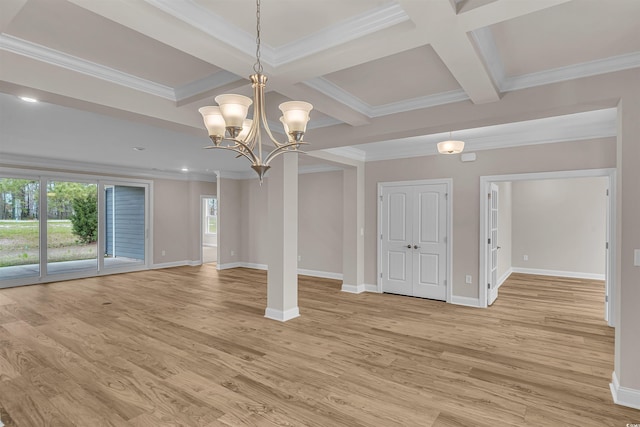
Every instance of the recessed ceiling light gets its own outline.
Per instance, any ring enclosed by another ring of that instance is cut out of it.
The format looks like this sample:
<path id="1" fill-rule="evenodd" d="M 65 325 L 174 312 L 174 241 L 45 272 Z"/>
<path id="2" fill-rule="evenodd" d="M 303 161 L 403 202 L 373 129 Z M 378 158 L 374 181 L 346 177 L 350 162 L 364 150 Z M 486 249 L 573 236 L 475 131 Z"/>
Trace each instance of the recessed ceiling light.
<path id="1" fill-rule="evenodd" d="M 133 150 L 136 151 L 144 151 L 145 149 L 145 147 L 133 147 Z"/>
<path id="2" fill-rule="evenodd" d="M 37 103 L 38 101 L 37 99 L 29 97 L 21 96 L 20 99 L 26 102 L 33 103 Z"/>
<path id="3" fill-rule="evenodd" d="M 184 167 L 180 170 L 183 172 L 188 172 L 189 170 L 188 168 Z"/>

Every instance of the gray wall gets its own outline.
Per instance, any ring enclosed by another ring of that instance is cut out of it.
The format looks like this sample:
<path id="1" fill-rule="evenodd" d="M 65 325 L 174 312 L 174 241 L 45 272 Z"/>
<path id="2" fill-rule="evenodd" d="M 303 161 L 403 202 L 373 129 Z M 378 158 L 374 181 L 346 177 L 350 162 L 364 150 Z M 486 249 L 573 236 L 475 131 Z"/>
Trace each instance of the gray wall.
<path id="1" fill-rule="evenodd" d="M 568 179 L 529 181 L 516 181 L 512 182 L 513 196 L 513 268 L 519 268 L 558 271 L 588 275 L 605 275 L 605 255 L 607 198 L 605 192 L 607 188 L 607 179 L 603 177 Z M 529 258 L 524 261 L 524 254 Z"/>

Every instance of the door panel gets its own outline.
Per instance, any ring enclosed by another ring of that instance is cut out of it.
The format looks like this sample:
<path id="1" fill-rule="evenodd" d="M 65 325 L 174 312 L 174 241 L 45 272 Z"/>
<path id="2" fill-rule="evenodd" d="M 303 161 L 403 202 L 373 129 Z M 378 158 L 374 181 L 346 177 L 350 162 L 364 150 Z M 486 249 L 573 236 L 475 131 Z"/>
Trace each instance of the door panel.
<path id="1" fill-rule="evenodd" d="M 381 279 L 382 291 L 441 300 L 446 300 L 447 248 L 447 221 L 446 184 L 422 184 L 416 185 L 386 187 L 382 188 L 381 249 Z"/>
<path id="2" fill-rule="evenodd" d="M 439 194 L 436 192 L 428 191 L 421 191 L 418 193 L 419 203 L 419 212 L 417 213 L 417 217 L 420 231 L 419 234 L 419 243 L 437 243 L 439 240 L 439 229 L 438 225 L 440 221 L 439 214 Z"/>
<path id="3" fill-rule="evenodd" d="M 407 241 L 407 219 L 407 194 L 402 192 L 400 193 L 395 193 L 389 194 L 389 220 L 388 227 L 389 241 L 402 242 Z"/>
<path id="4" fill-rule="evenodd" d="M 396 293 L 410 295 L 412 287 L 412 259 L 410 249 L 412 230 L 411 216 L 412 208 L 412 188 L 398 187 L 384 189 L 383 196 L 385 203 L 382 211 L 383 225 L 381 242 L 382 264 L 382 286 L 385 292 Z"/>
<path id="5" fill-rule="evenodd" d="M 488 304 L 491 305 L 498 298 L 498 280 L 497 273 L 498 267 L 497 262 L 498 240 L 498 204 L 499 190 L 497 185 L 492 182 L 490 189 L 488 207 L 489 205 L 488 219 L 489 217 L 489 229 L 487 234 L 489 237 L 488 245 L 489 255 L 488 259 L 489 265 L 487 266 L 489 273 L 488 294 Z"/>

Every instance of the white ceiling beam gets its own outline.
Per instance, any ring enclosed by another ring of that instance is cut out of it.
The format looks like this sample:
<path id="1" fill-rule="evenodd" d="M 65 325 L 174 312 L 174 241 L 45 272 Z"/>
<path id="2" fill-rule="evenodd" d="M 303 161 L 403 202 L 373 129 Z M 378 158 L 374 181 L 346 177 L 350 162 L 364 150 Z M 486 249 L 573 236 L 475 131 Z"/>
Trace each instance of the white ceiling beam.
<path id="1" fill-rule="evenodd" d="M 16 16 L 22 9 L 27 2 L 27 0 L 3 0 L 0 3 L 0 33 L 3 33 Z"/>
<path id="2" fill-rule="evenodd" d="M 452 74 L 470 98 L 475 104 L 479 104 L 498 101 L 500 98 L 498 90 L 475 47 L 467 33 L 452 32 L 445 37 L 437 41 L 432 42 L 432 46 Z"/>
<path id="3" fill-rule="evenodd" d="M 370 121 L 368 117 L 318 91 L 303 84 L 299 83 L 294 85 L 284 85 L 280 87 L 277 86 L 272 88 L 283 95 L 295 100 L 313 100 L 313 105 L 315 109 L 329 116 L 348 124 L 352 126 L 360 126 L 369 124 Z"/>
<path id="4" fill-rule="evenodd" d="M 401 0 L 401 3 L 423 35 L 424 43 L 430 43 L 454 77 L 473 102 L 477 104 L 499 101 L 499 92 L 473 42 L 465 30 L 461 29 L 456 12 L 448 0 L 417 2 L 410 0 Z"/>
<path id="5" fill-rule="evenodd" d="M 565 3 L 572 0 L 545 0 L 525 1 L 503 0 L 497 0 L 489 3 L 458 14 L 460 26 L 464 31 L 472 31 L 479 28 L 485 27 L 532 13 Z"/>

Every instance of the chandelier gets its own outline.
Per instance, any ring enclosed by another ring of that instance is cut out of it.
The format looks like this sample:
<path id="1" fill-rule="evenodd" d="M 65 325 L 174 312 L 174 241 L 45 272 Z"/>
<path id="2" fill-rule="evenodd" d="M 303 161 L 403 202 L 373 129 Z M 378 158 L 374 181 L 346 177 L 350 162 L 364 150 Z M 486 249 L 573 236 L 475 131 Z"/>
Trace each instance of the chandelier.
<path id="1" fill-rule="evenodd" d="M 251 162 L 251 167 L 258 175 L 261 183 L 270 166 L 270 162 L 278 155 L 290 152 L 299 152 L 300 145 L 305 143 L 303 139 L 309 117 L 309 112 L 313 107 L 310 103 L 299 101 L 291 101 L 280 104 L 279 108 L 282 112 L 281 120 L 287 138 L 287 142 L 279 142 L 274 138 L 267 121 L 265 110 L 265 90 L 267 78 L 263 73 L 263 67 L 260 60 L 261 55 L 260 22 L 260 0 L 256 0 L 256 61 L 253 67 L 255 74 L 250 75 L 253 91 L 253 100 L 243 95 L 231 94 L 224 94 L 214 97 L 219 106 L 206 106 L 199 109 L 213 144 L 203 148 L 210 149 L 218 148 L 230 150 L 247 159 Z M 267 137 L 274 146 L 267 151 L 263 147 L 263 137 Z M 253 119 L 247 119 L 248 109 L 253 103 Z"/>

